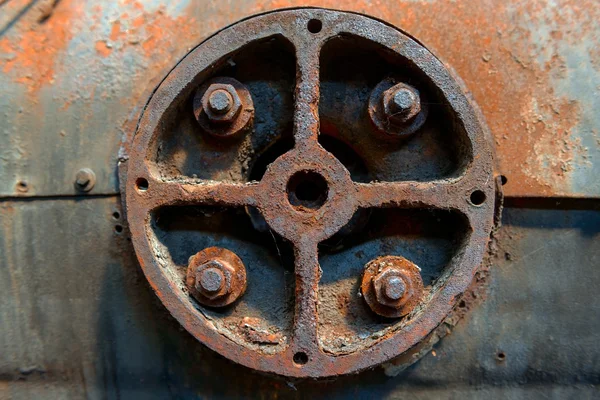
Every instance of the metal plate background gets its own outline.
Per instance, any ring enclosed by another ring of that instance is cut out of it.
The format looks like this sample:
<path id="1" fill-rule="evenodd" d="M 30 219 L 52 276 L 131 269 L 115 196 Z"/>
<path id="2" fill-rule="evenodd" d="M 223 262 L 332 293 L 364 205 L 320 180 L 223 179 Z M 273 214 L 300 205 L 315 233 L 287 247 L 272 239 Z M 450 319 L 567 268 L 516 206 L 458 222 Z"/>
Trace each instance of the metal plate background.
<path id="1" fill-rule="evenodd" d="M 133 256 L 127 237 L 115 233 L 112 214 L 119 204 L 116 198 L 89 200 L 16 201 L 2 204 L 0 211 L 0 344 L 0 398 L 22 399 L 205 398 L 241 397 L 246 398 L 404 398 L 480 398 L 485 395 L 504 398 L 597 398 L 600 379 L 600 352 L 596 346 L 599 327 L 600 300 L 595 295 L 600 279 L 597 269 L 600 259 L 600 211 L 505 209 L 503 227 L 484 300 L 476 302 L 471 311 L 430 354 L 404 372 L 395 371 L 393 366 L 326 382 L 284 380 L 257 373 L 224 359 L 201 345 L 174 320 L 153 294 Z M 497 352 L 505 352 L 505 362 L 497 361 Z"/>
<path id="2" fill-rule="evenodd" d="M 0 197 L 0 398 L 112 399 L 117 398 L 208 398 L 221 397 L 302 398 L 306 397 L 421 398 L 597 398 L 600 380 L 599 319 L 600 212 L 597 204 L 553 200 L 505 210 L 497 256 L 490 271 L 489 288 L 484 297 L 438 346 L 413 367 L 393 377 L 393 366 L 330 382 L 298 382 L 269 378 L 229 362 L 205 349 L 173 320 L 150 289 L 134 259 L 127 237 L 116 233 L 112 214 L 119 205 L 116 161 L 122 134 L 133 131 L 139 107 L 169 68 L 191 48 L 212 32 L 251 14 L 294 5 L 299 1 L 226 0 L 217 2 L 172 1 L 163 6 L 157 1 L 82 2 L 74 0 L 9 0 L 0 3 Z M 600 190 L 599 102 L 600 68 L 600 8 L 594 0 L 421 1 L 369 0 L 338 1 L 310 0 L 303 3 L 363 12 L 386 20 L 410 32 L 459 73 L 480 106 L 495 137 L 501 172 L 509 178 L 504 192 L 510 197 L 598 197 Z M 75 172 L 82 167 L 94 168 L 99 181 L 87 198 L 72 196 Z M 17 192 L 14 185 L 21 180 L 28 182 L 28 192 Z M 496 360 L 499 350 L 507 354 L 504 362 Z M 524 206 L 513 200 L 509 206 Z"/>

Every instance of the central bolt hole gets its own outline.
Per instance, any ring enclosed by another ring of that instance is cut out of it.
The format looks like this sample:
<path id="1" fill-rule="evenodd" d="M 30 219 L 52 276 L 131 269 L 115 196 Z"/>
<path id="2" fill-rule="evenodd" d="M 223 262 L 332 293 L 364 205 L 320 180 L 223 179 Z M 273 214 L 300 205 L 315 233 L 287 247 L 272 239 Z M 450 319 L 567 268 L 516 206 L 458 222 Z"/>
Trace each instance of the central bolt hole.
<path id="1" fill-rule="evenodd" d="M 324 204 L 327 199 L 328 191 L 328 186 L 326 180 L 318 173 L 310 171 L 299 171 L 292 176 L 289 181 L 287 187 L 288 197 L 290 204 L 299 208 L 318 209 Z"/>

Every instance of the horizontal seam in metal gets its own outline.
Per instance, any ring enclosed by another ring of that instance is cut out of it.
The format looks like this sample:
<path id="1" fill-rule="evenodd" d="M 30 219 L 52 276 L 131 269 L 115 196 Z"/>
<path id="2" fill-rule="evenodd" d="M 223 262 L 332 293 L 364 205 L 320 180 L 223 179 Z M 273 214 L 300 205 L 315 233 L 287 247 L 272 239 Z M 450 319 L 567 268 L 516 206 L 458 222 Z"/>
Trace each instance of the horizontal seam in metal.
<path id="1" fill-rule="evenodd" d="M 110 198 L 114 197 L 116 198 L 122 195 L 119 193 L 114 193 L 110 194 L 99 194 L 77 195 L 48 195 L 26 196 L 10 196 L 0 197 L 0 203 L 5 202 L 17 202 L 40 201 L 45 201 L 68 200 L 84 200 L 93 199 Z"/>

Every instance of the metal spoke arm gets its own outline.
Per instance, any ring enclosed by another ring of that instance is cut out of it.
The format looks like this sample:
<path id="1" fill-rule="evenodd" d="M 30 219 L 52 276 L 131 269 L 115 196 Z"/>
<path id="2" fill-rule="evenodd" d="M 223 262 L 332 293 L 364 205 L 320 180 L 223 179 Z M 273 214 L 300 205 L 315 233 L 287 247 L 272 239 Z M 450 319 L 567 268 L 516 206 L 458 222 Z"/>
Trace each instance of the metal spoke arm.
<path id="1" fill-rule="evenodd" d="M 297 66 L 298 70 L 295 95 L 294 128 L 294 137 L 296 147 L 305 147 L 317 141 L 319 130 L 319 111 L 318 107 L 320 91 L 319 57 L 322 43 L 319 39 L 307 42 L 303 42 L 296 47 L 303 50 L 297 53 Z"/>
<path id="2" fill-rule="evenodd" d="M 406 182 L 372 183 L 368 184 L 354 183 L 357 191 L 358 203 L 361 208 L 382 207 L 416 208 L 437 209 L 463 209 L 465 204 L 464 196 L 462 196 L 463 189 L 459 182 L 438 181 L 425 183 L 417 182 Z"/>
<path id="3" fill-rule="evenodd" d="M 210 181 L 196 182 L 188 181 L 165 181 L 157 179 L 148 182 L 145 190 L 138 187 L 137 189 L 149 211 L 160 207 L 184 205 L 205 205 L 238 206 L 255 205 L 256 190 L 257 186 L 255 183 L 243 184 L 230 183 Z"/>

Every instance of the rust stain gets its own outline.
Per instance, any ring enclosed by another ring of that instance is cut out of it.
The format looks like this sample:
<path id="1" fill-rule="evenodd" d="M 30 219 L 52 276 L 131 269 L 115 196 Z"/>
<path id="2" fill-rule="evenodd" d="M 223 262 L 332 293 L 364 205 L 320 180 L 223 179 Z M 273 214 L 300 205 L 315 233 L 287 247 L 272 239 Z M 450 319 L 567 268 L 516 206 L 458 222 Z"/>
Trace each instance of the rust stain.
<path id="1" fill-rule="evenodd" d="M 96 49 L 101 56 L 106 57 L 114 50 L 123 51 L 132 51 L 141 55 L 149 61 L 149 67 L 153 70 L 160 70 L 164 64 L 171 64 L 174 54 L 181 51 L 180 43 L 183 38 L 199 38 L 198 27 L 194 23 L 194 18 L 187 16 L 172 17 L 168 13 L 165 6 L 161 6 L 155 11 L 146 11 L 142 3 L 136 2 L 126 2 L 124 8 L 129 10 L 122 13 L 118 19 L 112 22 L 108 36 L 99 39 L 96 43 Z M 139 71 L 140 75 L 133 78 L 147 79 L 146 71 Z M 98 20 L 96 24 L 102 24 L 102 20 Z"/>
<path id="2" fill-rule="evenodd" d="M 264 321 L 258 318 L 244 317 L 239 324 L 239 329 L 249 342 L 253 343 L 271 345 L 276 345 L 281 343 L 283 339 L 283 335 L 277 331 L 273 331 L 267 327 Z"/>
<path id="3" fill-rule="evenodd" d="M 154 12 L 147 12 L 139 2 L 134 2 L 134 12 L 125 12 L 120 17 L 119 28 L 119 35 L 116 34 L 117 29 L 114 24 L 110 34 L 116 36 L 113 46 L 117 48 L 132 47 L 135 52 L 141 53 L 148 62 L 148 68 L 137 73 L 132 79 L 143 84 L 136 85 L 130 97 L 121 99 L 121 103 L 126 107 L 131 107 L 131 104 L 137 104 L 143 99 L 148 98 L 151 92 L 160 81 L 161 77 L 170 69 L 174 61 L 180 58 L 189 50 L 190 46 L 196 45 L 201 39 L 210 33 L 205 24 L 196 23 L 191 11 L 185 10 L 181 16 L 174 18 L 169 16 L 163 7 Z M 139 110 L 122 123 L 122 130 L 129 134 L 133 132 L 139 116 Z M 129 138 L 124 138 L 124 143 L 127 148 L 129 142 Z M 211 22 L 216 26 L 210 29 L 215 29 L 219 26 L 219 22 Z M 232 21 L 222 21 L 223 25 Z M 137 50 L 139 47 L 142 51 Z"/>
<path id="4" fill-rule="evenodd" d="M 100 56 L 105 57 L 109 56 L 112 52 L 112 48 L 110 47 L 109 46 L 107 42 L 103 40 L 101 40 L 96 42 L 95 47 L 96 50 Z"/>
<path id="5" fill-rule="evenodd" d="M 108 21 L 102 18 L 103 5 L 86 6 L 84 2 L 62 0 L 51 10 L 47 10 L 48 2 L 42 2 L 11 29 L 17 30 L 0 39 L 0 52 L 5 55 L 1 71 L 13 81 L 24 85 L 29 93 L 34 95 L 44 86 L 65 75 L 59 60 L 65 58 L 69 43 L 75 36 L 90 37 L 89 46 L 95 49 L 98 59 L 122 57 L 124 50 L 145 60 L 142 68 L 131 67 L 131 80 L 136 83 L 132 95 L 122 97 L 122 104 L 130 108 L 149 92 L 148 87 L 155 86 L 165 71 L 190 48 L 217 29 L 249 15 L 285 7 L 316 6 L 348 10 L 368 14 L 388 21 L 415 36 L 452 67 L 465 82 L 481 109 L 493 134 L 499 155 L 500 171 L 509 178 L 505 190 L 508 196 L 578 195 L 570 188 L 576 170 L 584 165 L 587 151 L 573 132 L 580 122 L 583 105 L 555 92 L 555 84 L 567 74 L 566 61 L 557 46 L 578 46 L 583 35 L 588 37 L 597 30 L 595 22 L 600 16 L 600 10 L 589 1 L 562 0 L 553 6 L 541 1 L 499 3 L 487 0 L 470 4 L 448 0 L 411 2 L 352 0 L 338 2 L 331 0 L 263 0 L 249 1 L 244 9 L 219 8 L 218 12 L 207 6 L 200 15 L 198 6 L 191 4 L 176 17 L 170 16 L 166 6 L 149 12 L 141 1 L 122 1 L 119 19 Z M 595 45 L 588 51 L 593 68 L 600 70 L 600 54 Z M 85 36 L 77 29 L 87 23 L 91 33 Z M 548 38 L 540 39 L 537 33 L 548 30 Z M 74 93 L 65 95 L 73 101 L 81 95 Z M 194 23 L 194 15 L 204 19 L 202 24 Z M 94 10 L 90 17 L 83 10 Z M 538 55 L 543 53 L 548 55 L 539 60 Z M 100 35 L 101 27 L 109 28 Z"/>
<path id="6" fill-rule="evenodd" d="M 82 13 L 83 3 L 70 0 L 65 0 L 58 3 L 55 9 L 51 11 L 51 16 L 41 24 L 37 15 L 28 15 L 28 21 L 17 26 L 20 34 L 0 39 L 0 48 L 3 53 L 15 55 L 3 66 L 3 72 L 14 77 L 14 81 L 26 85 L 29 93 L 37 93 L 42 86 L 53 83 L 55 76 L 55 63 L 66 51 L 67 46 L 74 35 L 72 28 L 73 21 L 77 20 Z M 39 10 L 46 13 L 49 11 Z"/>
<path id="7" fill-rule="evenodd" d="M 176 48 L 175 41 L 179 40 L 183 37 L 193 37 L 197 30 L 191 23 L 193 19 L 184 17 L 170 18 L 165 18 L 165 12 L 161 8 L 156 14 L 150 15 L 145 14 L 144 31 L 145 29 L 145 38 L 141 44 L 146 56 L 154 58 L 162 52 L 167 52 L 171 49 Z"/>
<path id="8" fill-rule="evenodd" d="M 120 21 L 115 21 L 111 29 L 110 38 L 111 41 L 116 41 L 121 35 L 121 25 Z"/>

